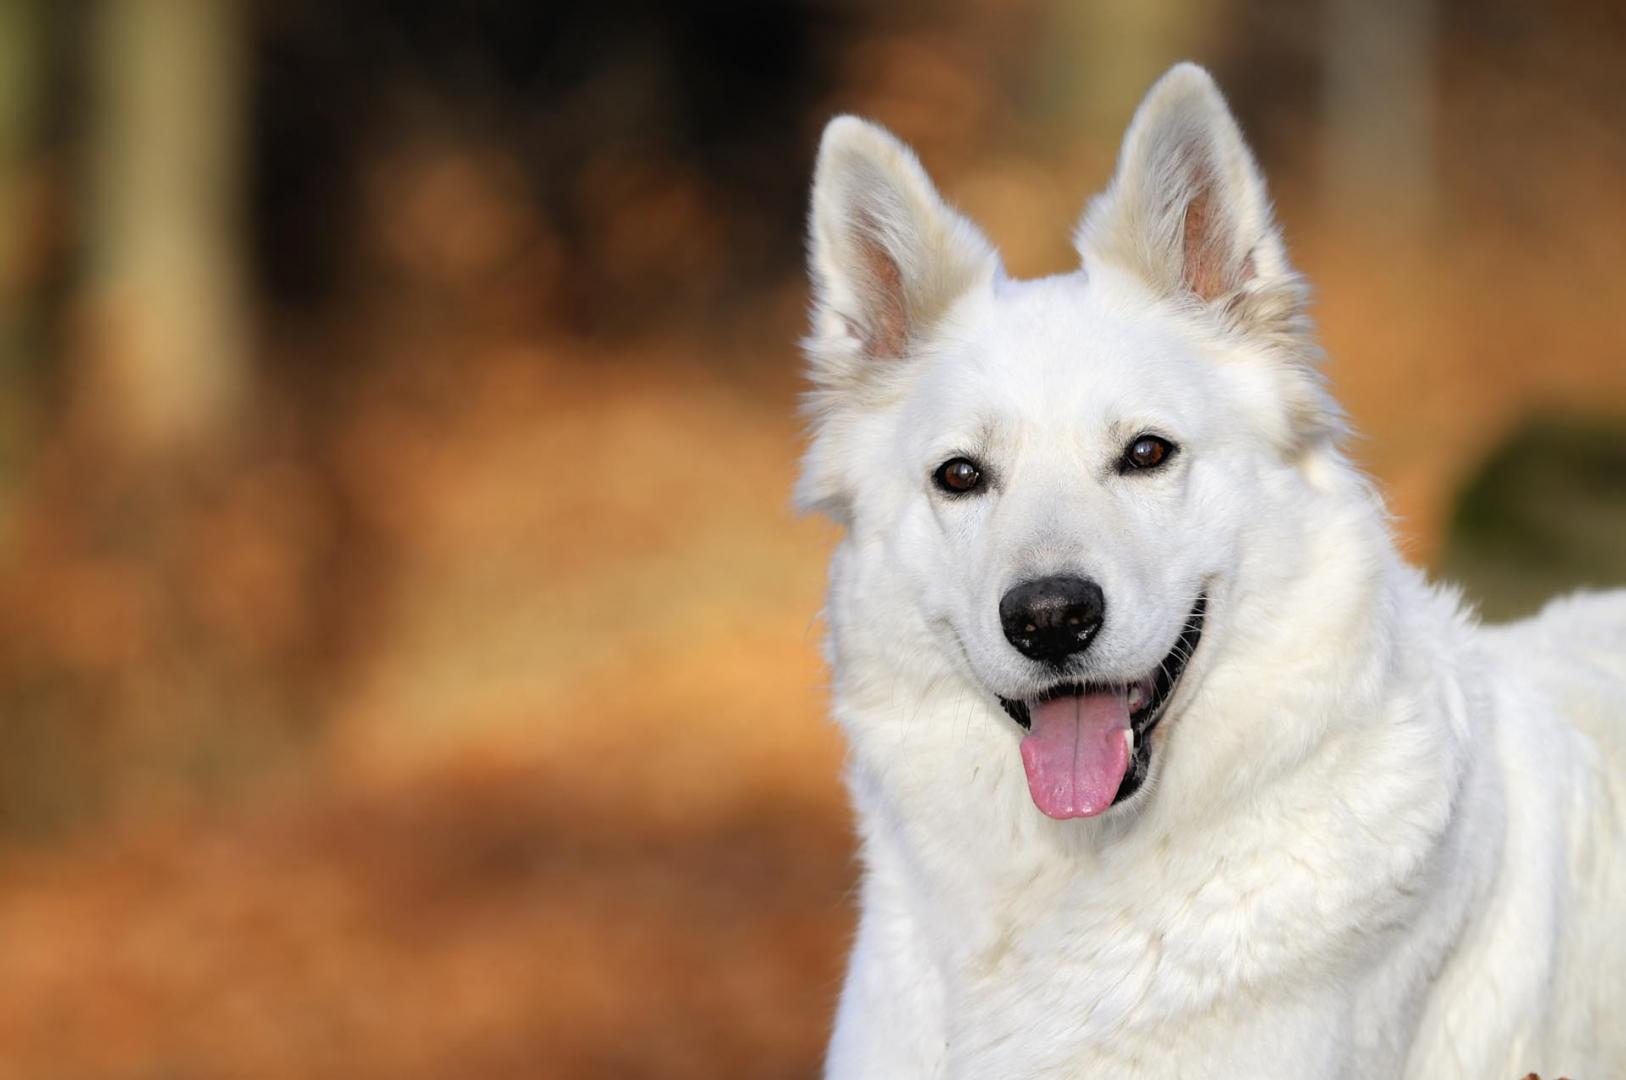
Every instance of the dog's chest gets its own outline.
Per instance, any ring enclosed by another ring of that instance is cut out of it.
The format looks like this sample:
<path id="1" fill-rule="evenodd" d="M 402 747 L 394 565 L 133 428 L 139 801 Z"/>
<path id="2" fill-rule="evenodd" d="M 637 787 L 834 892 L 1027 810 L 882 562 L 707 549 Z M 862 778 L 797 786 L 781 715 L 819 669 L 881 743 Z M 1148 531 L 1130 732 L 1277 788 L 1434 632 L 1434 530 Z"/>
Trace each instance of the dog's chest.
<path id="1" fill-rule="evenodd" d="M 1235 973 L 1196 965 L 1171 950 L 1170 928 L 1180 925 L 1174 915 L 1184 906 L 1188 932 L 1192 916 L 1189 903 L 1148 902 L 1134 890 L 1075 875 L 1052 874 L 1032 876 L 1019 887 L 992 895 L 976 918 L 959 921 L 957 929 L 936 934 L 943 959 L 951 1033 L 950 1060 L 980 1066 L 1043 1068 L 1046 1056 L 1070 1061 L 1086 1047 L 1110 1046 L 1125 1028 L 1141 1028 L 1188 1011 L 1195 1002 L 1223 995 Z M 1092 1054 L 1103 1065 L 1115 1059 Z"/>
<path id="2" fill-rule="evenodd" d="M 1316 912 L 1319 893 L 1294 879 L 1306 871 L 1289 860 L 1210 864 L 1177 874 L 1163 864 L 1158 872 L 1104 874 L 1100 865 L 1076 874 L 1040 874 L 1018 887 L 985 895 L 975 916 L 962 909 L 955 928 L 934 933 L 945 976 L 945 1076 L 1168 1076 L 1236 1054 L 1253 1070 L 1268 1047 L 1293 1044 L 1298 1062 L 1312 1060 L 1338 1039 L 1329 1028 L 1329 1017 L 1350 1017 L 1350 1001 L 1317 1000 L 1302 988 L 1319 987 L 1322 996 L 1353 991 L 1345 966 L 1349 955 Z"/>
<path id="3" fill-rule="evenodd" d="M 1182 952 L 1178 937 L 1129 914 L 1095 911 L 1064 926 L 1008 930 L 967 950 L 947 994 L 943 1077 L 1026 1076 L 1040 1078 L 1229 1075 L 1269 1076 L 1338 1075 L 1333 1046 L 1341 1041 L 1326 1019 L 1348 1011 L 1337 1003 L 1278 992 L 1283 983 L 1250 981 L 1250 962 L 1214 963 L 1211 955 Z M 1242 931 L 1213 926 L 1206 933 L 1239 935 Z M 1335 980 L 1311 978 L 1310 983 L 1324 988 L 1337 985 Z M 1284 1064 L 1280 1074 L 1270 1071 L 1273 1059 Z"/>

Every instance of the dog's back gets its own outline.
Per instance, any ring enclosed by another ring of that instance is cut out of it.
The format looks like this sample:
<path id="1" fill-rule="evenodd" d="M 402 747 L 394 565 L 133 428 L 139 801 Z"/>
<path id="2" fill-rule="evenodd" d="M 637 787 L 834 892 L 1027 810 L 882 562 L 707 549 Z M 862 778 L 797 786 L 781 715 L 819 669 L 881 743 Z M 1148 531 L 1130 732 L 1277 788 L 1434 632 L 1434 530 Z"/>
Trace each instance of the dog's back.
<path id="1" fill-rule="evenodd" d="M 1572 1045 L 1596 1044 L 1598 1061 L 1626 1063 L 1626 1025 L 1619 1013 L 1626 1004 L 1626 589 L 1603 593 L 1583 593 L 1552 602 L 1534 619 L 1490 630 L 1488 636 L 1509 670 L 1519 671 L 1557 706 L 1558 737 L 1569 744 L 1570 773 L 1566 789 L 1549 793 L 1564 808 L 1568 832 L 1569 886 L 1573 891 L 1575 930 L 1565 950 L 1566 967 L 1556 974 L 1555 992 L 1567 1004 L 1559 1021 L 1561 1036 Z"/>
<path id="2" fill-rule="evenodd" d="M 1533 619 L 1484 629 L 1483 638 L 1497 686 L 1499 756 L 1507 806 L 1507 843 L 1496 891 L 1502 899 L 1488 908 L 1481 947 L 1464 952 L 1464 972 L 1485 963 L 1471 978 L 1489 981 L 1476 995 L 1527 1002 L 1531 1024 L 1522 1062 L 1544 1058 L 1578 1076 L 1606 1075 L 1626 1059 L 1626 1026 L 1618 1017 L 1626 998 L 1626 711 L 1626 591 L 1580 594 L 1554 601 Z"/>

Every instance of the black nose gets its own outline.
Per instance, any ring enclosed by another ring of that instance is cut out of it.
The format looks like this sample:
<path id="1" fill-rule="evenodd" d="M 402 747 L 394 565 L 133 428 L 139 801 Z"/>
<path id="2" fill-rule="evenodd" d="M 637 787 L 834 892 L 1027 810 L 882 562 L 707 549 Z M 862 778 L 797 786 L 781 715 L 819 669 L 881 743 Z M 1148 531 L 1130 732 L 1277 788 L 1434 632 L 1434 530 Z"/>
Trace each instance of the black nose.
<path id="1" fill-rule="evenodd" d="M 1005 636 L 1016 649 L 1031 659 L 1056 663 L 1087 648 L 1103 622 L 1105 603 L 1102 591 L 1094 582 L 1075 576 L 1048 576 L 1019 584 L 1008 591 L 1000 601 L 999 612 Z"/>

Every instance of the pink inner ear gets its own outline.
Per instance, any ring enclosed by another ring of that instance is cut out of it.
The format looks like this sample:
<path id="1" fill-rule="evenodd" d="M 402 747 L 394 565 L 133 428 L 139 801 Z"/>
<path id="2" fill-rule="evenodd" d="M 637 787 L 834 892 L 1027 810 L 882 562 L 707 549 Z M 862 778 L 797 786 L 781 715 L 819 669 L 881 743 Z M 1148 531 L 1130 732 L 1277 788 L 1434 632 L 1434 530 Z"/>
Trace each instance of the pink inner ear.
<path id="1" fill-rule="evenodd" d="M 1220 239 L 1214 234 L 1221 223 L 1213 212 L 1211 189 L 1204 187 L 1198 189 L 1186 207 L 1183 230 L 1183 279 L 1187 287 L 1204 302 L 1210 302 L 1230 291 L 1240 282 L 1231 283 L 1226 280 L 1225 254 Z"/>
<path id="2" fill-rule="evenodd" d="M 868 351 L 873 357 L 898 358 L 904 354 L 907 338 L 907 318 L 904 301 L 901 269 L 877 238 L 872 228 L 863 228 L 860 242 L 860 254 L 868 288 L 865 342 Z M 872 223 L 862 222 L 861 227 Z"/>

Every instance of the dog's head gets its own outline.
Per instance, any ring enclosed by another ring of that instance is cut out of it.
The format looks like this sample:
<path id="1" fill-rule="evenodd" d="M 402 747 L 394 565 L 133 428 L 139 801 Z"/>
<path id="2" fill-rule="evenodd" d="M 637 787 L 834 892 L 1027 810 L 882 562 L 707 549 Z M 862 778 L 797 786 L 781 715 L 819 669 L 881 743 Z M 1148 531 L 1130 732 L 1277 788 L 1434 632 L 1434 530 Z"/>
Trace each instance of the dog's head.
<path id="1" fill-rule="evenodd" d="M 989 241 L 943 202 L 910 151 L 881 128 L 848 116 L 831 121 L 822 139 L 812 197 L 810 259 L 816 298 L 810 354 L 814 426 L 798 499 L 843 521 L 951 663 L 1025 730 L 1020 748 L 1033 801 L 1052 817 L 1092 816 L 1132 799 L 1154 766 L 1154 731 L 1178 709 L 1185 675 L 1200 669 L 1203 640 L 1236 566 L 1242 533 L 1258 527 L 1287 486 L 1276 482 L 1341 428 L 1317 373 L 1300 281 L 1289 266 L 1258 169 L 1213 82 L 1200 68 L 1182 64 L 1155 85 L 1134 117 L 1110 188 L 1090 204 L 1075 235 L 1083 266 L 1070 275 L 1022 283 L 1007 278 Z"/>

